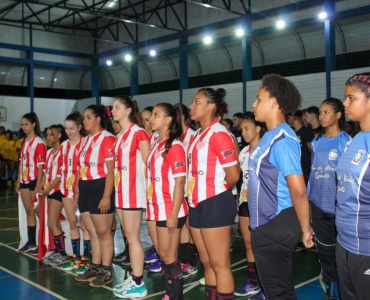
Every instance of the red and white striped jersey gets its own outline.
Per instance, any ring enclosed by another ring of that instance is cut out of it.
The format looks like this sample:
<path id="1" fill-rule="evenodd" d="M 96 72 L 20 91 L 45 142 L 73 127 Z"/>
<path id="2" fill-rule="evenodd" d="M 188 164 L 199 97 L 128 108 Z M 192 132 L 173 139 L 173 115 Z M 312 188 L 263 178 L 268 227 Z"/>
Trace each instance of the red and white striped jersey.
<path id="1" fill-rule="evenodd" d="M 184 133 L 181 135 L 180 139 L 184 146 L 186 154 L 188 152 L 189 144 L 192 136 L 194 135 L 195 131 L 188 126 L 187 126 Z"/>
<path id="2" fill-rule="evenodd" d="M 45 175 L 45 183 L 43 187 L 44 190 L 48 189 L 53 180 L 57 177 L 61 177 L 61 164 L 62 166 L 61 153 L 58 151 L 52 154 L 52 149 L 47 150 L 46 162 L 43 168 L 43 171 Z M 49 195 L 50 195 L 59 190 L 59 184 L 56 186 L 51 190 L 50 189 Z"/>
<path id="3" fill-rule="evenodd" d="M 147 212 L 147 220 L 162 221 L 167 220 L 172 211 L 173 197 L 176 177 L 186 176 L 187 163 L 185 151 L 182 144 L 179 140 L 175 140 L 172 142 L 172 146 L 163 158 L 162 155 L 167 137 L 159 143 L 155 143 L 151 149 L 150 153 L 147 160 Z M 182 217 L 188 215 L 188 208 L 185 200 L 183 197 L 178 217 Z"/>
<path id="4" fill-rule="evenodd" d="M 158 131 L 154 131 L 150 136 L 150 147 L 152 148 L 159 137 L 159 135 Z"/>
<path id="5" fill-rule="evenodd" d="M 215 120 L 202 134 L 199 129 L 194 135 L 190 143 L 188 154 L 189 165 L 188 174 L 188 198 L 189 206 L 196 207 L 200 202 L 219 194 L 229 189 L 225 179 L 225 173 L 224 168 L 237 164 L 237 160 L 235 148 L 233 141 L 231 137 L 224 126 Z"/>
<path id="6" fill-rule="evenodd" d="M 92 180 L 96 179 L 105 178 L 107 174 L 108 170 L 105 162 L 109 160 L 113 160 L 113 148 L 115 140 L 115 136 L 107 131 L 102 129 L 97 133 L 93 136 L 89 136 L 84 137 L 82 142 L 79 162 L 80 174 L 79 180 Z"/>
<path id="7" fill-rule="evenodd" d="M 146 131 L 137 125 L 133 123 L 126 132 L 118 134 L 114 147 L 115 159 L 115 204 L 117 208 L 145 208 L 146 205 L 145 200 L 146 191 L 145 176 L 145 162 L 143 161 L 139 146 L 140 141 L 149 141 L 149 137 Z"/>
<path id="8" fill-rule="evenodd" d="M 60 190 L 63 195 L 68 198 L 73 199 L 75 196 L 74 192 L 76 187 L 76 181 L 78 173 L 78 163 L 80 152 L 80 146 L 81 148 L 83 137 L 74 145 L 71 144 L 69 140 L 64 141 L 61 145 L 60 150 L 62 163 L 61 166 L 61 175 Z"/>
<path id="9" fill-rule="evenodd" d="M 20 179 L 20 183 L 27 184 L 37 179 L 38 174 L 39 166 L 45 164 L 46 156 L 46 146 L 41 138 L 36 135 L 32 140 L 28 141 L 25 139 L 22 146 L 19 161 L 20 159 L 19 173 L 21 177 Z"/>

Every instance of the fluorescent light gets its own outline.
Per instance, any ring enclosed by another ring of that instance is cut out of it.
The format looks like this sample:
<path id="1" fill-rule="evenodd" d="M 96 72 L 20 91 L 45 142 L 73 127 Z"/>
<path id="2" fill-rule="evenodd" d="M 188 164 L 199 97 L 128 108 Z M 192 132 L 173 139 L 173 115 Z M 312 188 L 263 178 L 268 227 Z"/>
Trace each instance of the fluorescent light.
<path id="1" fill-rule="evenodd" d="M 106 64 L 107 66 L 111 66 L 112 65 L 112 61 L 110 60 L 106 60 Z"/>
<path id="2" fill-rule="evenodd" d="M 150 50 L 150 53 L 149 51 L 150 56 L 154 57 L 155 55 L 156 57 L 156 53 L 157 54 L 155 50 Z"/>
<path id="3" fill-rule="evenodd" d="M 323 20 L 327 18 L 328 16 L 326 12 L 325 11 L 321 11 L 323 12 L 320 12 L 318 16 L 319 18 L 319 19 Z"/>
<path id="4" fill-rule="evenodd" d="M 124 61 L 130 62 L 132 60 L 132 56 L 130 54 L 126 54 L 124 58 L 126 60 Z"/>
<path id="5" fill-rule="evenodd" d="M 210 36 L 206 36 L 205 38 L 204 36 L 203 42 L 206 44 L 211 44 L 212 42 L 212 37 Z"/>
<path id="6" fill-rule="evenodd" d="M 239 37 L 242 37 L 244 34 L 244 30 L 242 28 L 238 28 L 236 31 L 236 35 Z"/>
<path id="7" fill-rule="evenodd" d="M 282 29 L 285 28 L 286 24 L 284 20 L 279 20 L 278 22 L 277 20 L 276 26 L 278 29 Z"/>

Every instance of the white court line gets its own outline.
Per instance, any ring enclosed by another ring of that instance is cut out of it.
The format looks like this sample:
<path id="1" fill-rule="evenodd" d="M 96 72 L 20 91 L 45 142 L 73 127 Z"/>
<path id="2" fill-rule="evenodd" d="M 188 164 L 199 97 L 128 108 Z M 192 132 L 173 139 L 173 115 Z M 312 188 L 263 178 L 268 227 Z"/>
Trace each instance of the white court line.
<path id="1" fill-rule="evenodd" d="M 7 273 L 11 274 L 12 276 L 16 277 L 21 280 L 43 291 L 46 293 L 51 295 L 59 299 L 66 300 L 68 299 L 66 298 L 65 298 L 35 283 L 31 281 L 26 278 L 19 275 L 1 266 L 0 265 L 0 269 Z"/>
<path id="2" fill-rule="evenodd" d="M 305 285 L 310 283 L 319 279 L 319 276 L 318 276 L 316 277 L 315 277 L 311 279 L 296 285 L 295 287 L 296 289 L 301 287 Z"/>
<path id="3" fill-rule="evenodd" d="M 10 231 L 19 230 L 19 227 L 9 227 L 11 228 L 6 228 L 0 229 L 0 231 Z"/>
<path id="4" fill-rule="evenodd" d="M 5 211 L 14 210 L 18 210 L 18 208 L 10 208 L 8 209 L 0 209 L 0 212 Z M 1 200 L 3 197 L 0 197 Z"/>
<path id="5" fill-rule="evenodd" d="M 4 217 L 0 217 L 0 220 L 18 220 L 18 218 L 10 218 Z"/>

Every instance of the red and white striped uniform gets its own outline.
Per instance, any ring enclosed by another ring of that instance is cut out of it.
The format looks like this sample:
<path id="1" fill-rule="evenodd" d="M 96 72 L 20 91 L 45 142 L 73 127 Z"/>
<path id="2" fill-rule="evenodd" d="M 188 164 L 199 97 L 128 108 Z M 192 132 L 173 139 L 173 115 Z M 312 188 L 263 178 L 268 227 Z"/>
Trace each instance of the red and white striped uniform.
<path id="1" fill-rule="evenodd" d="M 150 136 L 150 147 L 152 148 L 157 140 L 158 140 L 159 136 L 159 135 L 158 131 L 154 131 Z"/>
<path id="2" fill-rule="evenodd" d="M 188 126 L 187 126 L 184 133 L 181 135 L 180 139 L 183 144 L 186 154 L 188 151 L 189 146 L 191 139 L 191 138 L 195 133 L 195 131 Z"/>
<path id="3" fill-rule="evenodd" d="M 162 221 L 167 220 L 172 211 L 173 197 L 176 177 L 186 176 L 187 162 L 184 148 L 182 144 L 179 140 L 174 140 L 171 147 L 163 159 L 162 155 L 167 137 L 159 143 L 155 143 L 151 149 L 150 153 L 147 160 L 147 220 Z M 182 217 L 188 215 L 188 208 L 185 200 L 183 197 L 178 217 Z"/>
<path id="4" fill-rule="evenodd" d="M 60 190 L 63 195 L 72 200 L 75 196 L 74 190 L 75 191 L 78 173 L 78 163 L 80 152 L 80 146 L 81 148 L 83 137 L 74 145 L 71 144 L 69 139 L 63 142 L 60 147 L 61 158 L 62 162 L 61 169 L 61 175 Z"/>
<path id="5" fill-rule="evenodd" d="M 80 174 L 79 180 L 92 180 L 96 179 L 105 178 L 107 174 L 108 170 L 105 162 L 109 160 L 113 160 L 113 147 L 115 140 L 115 136 L 107 131 L 102 129 L 93 136 L 89 136 L 84 137 L 82 142 L 79 162 Z"/>
<path id="6" fill-rule="evenodd" d="M 48 189 L 53 180 L 57 177 L 61 177 L 61 164 L 62 166 L 61 153 L 58 151 L 52 154 L 52 149 L 47 150 L 46 162 L 44 166 L 43 171 L 45 175 L 45 183 L 43 188 L 44 190 Z M 50 189 L 49 195 L 50 195 L 58 191 L 59 191 L 59 184 L 56 186 L 51 190 Z"/>
<path id="7" fill-rule="evenodd" d="M 145 165 L 140 151 L 139 144 L 142 141 L 149 141 L 149 137 L 146 131 L 137 125 L 133 123 L 126 132 L 118 134 L 114 147 L 115 159 L 115 204 L 117 208 L 145 208 L 146 205 L 145 200 L 146 191 L 145 180 Z"/>
<path id="8" fill-rule="evenodd" d="M 225 179 L 225 173 L 224 168 L 237 164 L 237 160 L 235 148 L 233 141 L 231 137 L 224 126 L 215 120 L 204 132 L 200 133 L 200 129 L 195 133 L 190 143 L 188 154 L 189 165 L 188 176 L 188 198 L 189 206 L 196 207 L 200 202 L 219 194 L 229 189 Z"/>
<path id="9" fill-rule="evenodd" d="M 21 177 L 20 179 L 20 183 L 27 184 L 37 179 L 38 174 L 39 166 L 45 164 L 46 156 L 46 146 L 43 140 L 39 136 L 35 136 L 32 140 L 28 141 L 25 139 L 22 146 L 19 161 L 20 159 L 19 173 Z"/>

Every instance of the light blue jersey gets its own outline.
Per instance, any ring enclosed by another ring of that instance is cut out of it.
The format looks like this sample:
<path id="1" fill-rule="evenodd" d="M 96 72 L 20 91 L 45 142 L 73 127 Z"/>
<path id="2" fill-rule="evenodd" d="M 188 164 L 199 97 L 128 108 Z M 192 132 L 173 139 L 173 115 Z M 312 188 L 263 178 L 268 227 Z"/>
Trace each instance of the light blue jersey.
<path id="1" fill-rule="evenodd" d="M 309 200 L 319 208 L 326 213 L 333 215 L 335 214 L 337 181 L 336 174 L 337 166 L 339 159 L 345 151 L 351 141 L 351 137 L 347 133 L 343 131 L 335 137 L 329 138 L 322 136 L 317 140 L 315 137 L 312 143 L 312 163 L 307 192 L 308 190 Z"/>
<path id="2" fill-rule="evenodd" d="M 302 174 L 300 159 L 300 144 L 294 131 L 286 123 L 282 123 L 272 130 L 265 133 L 249 157 L 248 203 L 250 214 L 250 225 L 252 229 L 267 223 L 280 213 L 284 209 L 292 207 L 292 203 L 289 190 L 286 179 L 287 175 Z"/>
<path id="3" fill-rule="evenodd" d="M 337 166 L 337 177 L 338 181 L 337 192 L 337 205 L 335 214 L 336 218 L 337 238 L 338 242 L 348 251 L 355 254 L 370 256 L 370 132 L 359 132 L 353 139 L 347 150 L 340 159 Z"/>

